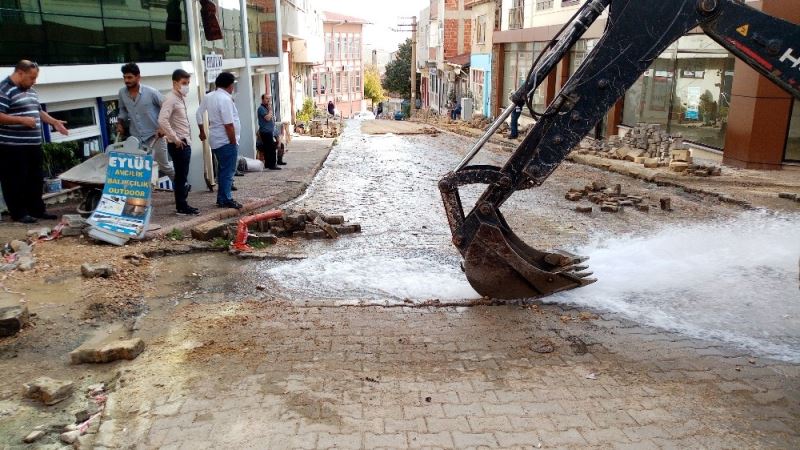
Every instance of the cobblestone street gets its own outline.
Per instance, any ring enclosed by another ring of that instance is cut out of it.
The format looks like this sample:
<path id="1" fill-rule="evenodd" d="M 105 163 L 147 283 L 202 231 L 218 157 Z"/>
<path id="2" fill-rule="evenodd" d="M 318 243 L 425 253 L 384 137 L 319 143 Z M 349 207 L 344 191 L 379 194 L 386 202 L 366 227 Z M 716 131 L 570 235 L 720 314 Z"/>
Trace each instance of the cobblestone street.
<path id="1" fill-rule="evenodd" d="M 178 306 L 142 319 L 140 333 L 149 343 L 149 350 L 123 369 L 96 444 L 110 448 L 478 448 L 796 448 L 800 443 L 800 367 L 712 338 L 701 340 L 624 319 L 621 314 L 538 303 L 487 304 L 468 290 L 452 253 L 434 182 L 465 146 L 462 138 L 428 137 L 364 136 L 351 126 L 308 191 L 290 206 L 337 212 L 363 224 L 364 234 L 331 242 L 309 242 L 292 248 L 308 255 L 302 261 L 249 263 L 234 272 L 210 275 L 196 268 L 201 287 L 186 287 L 157 301 Z M 509 221 L 530 243 L 550 247 L 583 242 L 600 227 L 606 232 L 635 231 L 646 234 L 670 224 L 684 224 L 737 216 L 737 208 L 702 198 L 674 195 L 675 212 L 608 215 L 591 220 L 563 206 L 566 187 L 598 178 L 653 197 L 677 192 L 580 166 L 564 165 L 542 188 L 525 192 L 507 205 Z M 675 307 L 678 321 L 718 313 Z M 156 274 L 186 262 L 165 260 L 153 268 Z M 481 157 L 489 163 L 504 158 L 498 149 Z M 723 327 L 737 328 L 736 320 L 722 314 Z M 591 305 L 591 290 L 576 293 Z M 257 294 L 252 287 L 261 282 L 267 291 Z"/>
<path id="2" fill-rule="evenodd" d="M 117 433 L 109 436 L 109 447 L 124 448 L 127 442 L 142 448 L 401 448 L 405 447 L 650 448 L 795 448 L 799 445 L 798 426 L 800 369 L 794 365 L 753 359 L 704 343 L 614 320 L 580 320 L 580 312 L 552 306 L 519 306 L 392 308 L 292 308 L 285 304 L 246 303 L 233 305 L 191 306 L 182 309 L 162 351 L 148 353 L 123 375 L 131 384 L 120 390 L 114 411 Z M 166 360 L 183 368 L 166 385 L 152 384 Z M 227 312 L 223 317 L 208 318 L 219 309 Z"/>

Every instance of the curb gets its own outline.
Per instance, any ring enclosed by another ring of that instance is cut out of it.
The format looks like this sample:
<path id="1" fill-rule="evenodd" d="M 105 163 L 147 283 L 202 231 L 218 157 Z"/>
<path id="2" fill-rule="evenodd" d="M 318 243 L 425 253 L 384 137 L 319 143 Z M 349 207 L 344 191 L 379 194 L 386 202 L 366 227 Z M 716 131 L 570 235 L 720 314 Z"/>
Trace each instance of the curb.
<path id="1" fill-rule="evenodd" d="M 310 184 L 310 181 L 297 184 L 291 188 L 287 189 L 279 194 L 271 197 L 243 204 L 243 206 L 240 210 L 232 209 L 221 209 L 217 212 L 205 214 L 196 218 L 182 222 L 168 230 L 164 228 L 146 234 L 145 240 L 165 237 L 170 232 L 174 229 L 182 231 L 188 231 L 197 226 L 215 220 L 223 220 L 248 215 L 248 213 L 262 209 L 273 209 L 304 194 Z M 321 160 L 314 165 L 311 170 L 311 182 L 324 165 L 330 153 L 337 142 L 335 139 L 328 148 Z"/>

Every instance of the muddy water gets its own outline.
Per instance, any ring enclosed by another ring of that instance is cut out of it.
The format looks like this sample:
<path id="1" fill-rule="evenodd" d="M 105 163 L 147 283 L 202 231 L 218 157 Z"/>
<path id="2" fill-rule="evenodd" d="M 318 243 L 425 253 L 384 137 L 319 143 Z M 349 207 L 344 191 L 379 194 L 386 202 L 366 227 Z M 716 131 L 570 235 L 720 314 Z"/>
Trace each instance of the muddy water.
<path id="1" fill-rule="evenodd" d="M 659 197 L 666 190 L 583 167 L 564 164 L 541 188 L 519 192 L 502 208 L 513 229 L 529 243 L 547 248 L 559 246 L 593 257 L 589 264 L 601 280 L 595 285 L 547 299 L 602 310 L 643 323 L 745 349 L 762 355 L 800 362 L 800 305 L 797 266 L 800 246 L 796 217 L 744 214 L 725 205 L 709 205 L 696 198 L 673 197 L 678 212 L 622 213 L 615 215 L 587 216 L 575 213 L 563 198 L 564 190 L 598 179 L 625 184 L 625 192 Z M 207 282 L 204 290 L 219 295 L 252 295 L 255 283 L 268 287 L 264 295 L 308 302 L 340 304 L 399 304 L 410 301 L 459 301 L 479 298 L 460 271 L 460 257 L 450 243 L 450 235 L 436 184 L 441 175 L 454 167 L 464 152 L 465 140 L 450 136 L 365 136 L 359 132 L 357 122 L 352 121 L 307 194 L 287 206 L 345 215 L 348 220 L 361 223 L 364 233 L 332 241 L 313 241 L 300 244 L 306 259 L 286 262 L 266 261 L 247 265 L 221 283 Z M 508 155 L 501 152 L 483 152 L 474 162 L 480 164 L 501 164 Z M 482 190 L 478 186 L 461 192 L 465 205 L 471 205 Z"/>

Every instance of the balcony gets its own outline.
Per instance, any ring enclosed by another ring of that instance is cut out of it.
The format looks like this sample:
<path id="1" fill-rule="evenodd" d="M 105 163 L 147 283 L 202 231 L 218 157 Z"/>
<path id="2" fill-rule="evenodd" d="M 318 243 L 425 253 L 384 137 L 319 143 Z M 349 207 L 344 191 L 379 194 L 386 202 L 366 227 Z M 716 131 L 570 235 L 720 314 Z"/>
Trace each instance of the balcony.
<path id="1" fill-rule="evenodd" d="M 524 26 L 524 10 L 522 6 L 509 9 L 508 22 L 508 30 L 522 29 Z"/>

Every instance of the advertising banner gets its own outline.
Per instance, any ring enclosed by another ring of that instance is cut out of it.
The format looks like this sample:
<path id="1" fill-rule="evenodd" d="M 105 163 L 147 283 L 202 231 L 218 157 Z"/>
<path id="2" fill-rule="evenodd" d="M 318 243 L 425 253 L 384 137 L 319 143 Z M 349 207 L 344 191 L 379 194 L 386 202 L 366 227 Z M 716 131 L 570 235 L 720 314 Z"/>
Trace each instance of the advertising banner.
<path id="1" fill-rule="evenodd" d="M 112 151 L 108 154 L 108 165 L 103 195 L 97 207 L 87 222 L 100 232 L 98 238 L 117 244 L 126 241 L 131 238 L 138 238 L 143 237 L 148 225 L 151 213 L 151 203 L 153 160 L 152 156 Z M 107 235 L 108 239 L 101 237 Z"/>

